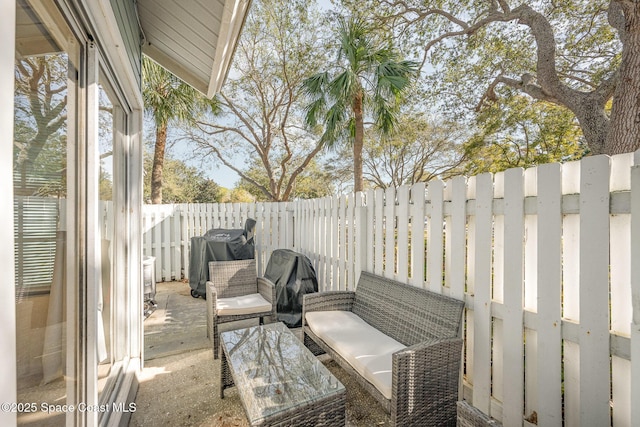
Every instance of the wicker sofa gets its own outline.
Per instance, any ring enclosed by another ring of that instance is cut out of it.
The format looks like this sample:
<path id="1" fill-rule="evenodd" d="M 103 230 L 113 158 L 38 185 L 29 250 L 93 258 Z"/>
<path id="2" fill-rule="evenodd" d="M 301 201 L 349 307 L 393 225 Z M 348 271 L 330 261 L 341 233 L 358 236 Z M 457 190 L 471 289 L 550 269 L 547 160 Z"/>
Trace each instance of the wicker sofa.
<path id="1" fill-rule="evenodd" d="M 327 353 L 348 372 L 375 398 L 383 405 L 395 426 L 455 426 L 462 344 L 462 317 L 464 302 L 366 272 L 362 272 L 355 291 L 334 291 L 304 295 L 302 324 L 305 344 L 315 355 Z"/>

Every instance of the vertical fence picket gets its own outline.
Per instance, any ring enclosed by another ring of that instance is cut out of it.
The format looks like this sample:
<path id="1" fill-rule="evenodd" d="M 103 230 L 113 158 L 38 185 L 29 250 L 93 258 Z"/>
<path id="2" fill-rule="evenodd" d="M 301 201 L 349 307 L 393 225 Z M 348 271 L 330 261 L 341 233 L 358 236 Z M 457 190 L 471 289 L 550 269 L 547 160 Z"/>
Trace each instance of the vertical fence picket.
<path id="1" fill-rule="evenodd" d="M 326 214 L 327 206 L 327 197 L 319 199 L 319 251 L 320 259 L 316 270 L 318 275 L 319 282 L 324 282 L 326 277 L 326 267 L 330 262 L 327 249 L 329 239 L 327 237 L 328 231 Z"/>
<path id="2" fill-rule="evenodd" d="M 285 217 L 286 203 L 281 202 L 274 204 L 273 222 L 274 226 L 273 232 L 276 239 L 273 243 L 273 249 L 279 249 L 285 247 L 285 236 L 286 230 L 284 226 L 283 218 Z"/>
<path id="3" fill-rule="evenodd" d="M 537 182 L 538 247 L 537 266 L 538 287 L 537 298 L 538 320 L 537 324 L 538 350 L 538 367 L 542 369 L 538 373 L 538 426 L 555 426 L 562 424 L 561 365 L 562 334 L 561 303 L 561 262 L 562 206 L 561 168 L 559 164 L 546 164 L 538 167 Z"/>
<path id="4" fill-rule="evenodd" d="M 475 212 L 475 200 L 470 200 L 475 194 L 476 177 L 471 176 L 466 182 L 464 186 L 452 186 L 445 189 L 451 193 L 444 197 L 450 200 L 451 221 L 445 225 L 445 236 L 447 245 L 445 249 L 445 263 L 449 256 L 452 256 L 456 247 L 454 236 L 464 235 L 466 240 L 465 247 L 465 258 L 462 262 L 466 264 L 466 271 L 461 280 L 465 280 L 466 275 L 465 293 L 471 297 L 473 304 L 467 308 L 467 331 L 468 335 L 467 350 L 467 360 L 471 359 L 470 368 L 467 372 L 467 380 L 473 385 L 471 398 L 475 405 L 479 405 L 482 412 L 490 413 L 485 407 L 485 400 L 482 395 L 482 378 L 479 382 L 480 386 L 476 386 L 476 376 L 481 378 L 485 368 L 475 353 L 476 349 L 476 316 L 475 285 L 476 281 L 475 272 L 475 250 L 476 232 L 476 220 L 475 215 L 470 215 L 467 221 L 466 217 L 467 201 L 472 204 Z M 455 201 L 457 192 L 463 193 L 465 204 L 465 230 L 460 224 L 456 227 L 453 220 L 453 213 L 460 210 L 461 203 Z M 461 258 L 452 257 L 452 262 L 445 266 L 446 287 L 442 290 L 451 294 L 451 271 L 460 270 L 455 265 L 454 261 Z"/>
<path id="5" fill-rule="evenodd" d="M 329 286 L 329 290 L 332 279 L 332 269 L 331 267 L 333 259 L 332 247 L 333 243 L 332 239 L 333 237 L 333 228 L 331 215 L 332 197 L 326 197 L 322 199 L 324 204 L 323 213 L 323 222 L 325 226 L 324 246 L 323 248 L 324 262 L 322 268 L 322 274 L 323 278 L 322 282 Z"/>
<path id="6" fill-rule="evenodd" d="M 366 229 L 367 239 L 366 249 L 367 247 L 366 258 L 366 264 L 362 267 L 368 272 L 374 272 L 375 252 L 375 247 L 378 243 L 375 239 L 375 228 L 374 191 L 371 189 L 366 192 L 365 206 L 367 219 Z"/>
<path id="7" fill-rule="evenodd" d="M 631 333 L 632 315 L 630 302 L 632 297 L 631 292 L 631 224 L 631 214 L 619 214 L 611 215 L 610 222 L 611 302 L 611 332 L 618 336 L 629 337 Z M 612 398 L 613 416 L 612 423 L 614 427 L 631 425 L 631 403 L 630 396 L 631 380 L 630 361 L 614 355 L 611 357 L 612 371 Z M 617 192 L 626 190 L 630 188 L 630 175 L 633 164 L 633 152 L 628 154 L 618 155 L 611 158 L 611 171 L 610 192 Z M 612 201 L 612 209 L 618 209 Z"/>
<path id="8" fill-rule="evenodd" d="M 278 242 L 279 236 L 278 227 L 279 203 L 272 202 L 274 203 L 270 203 L 270 243 L 269 258 L 273 250 L 277 249 Z"/>
<path id="9" fill-rule="evenodd" d="M 583 159 L 581 168 L 580 217 L 580 310 L 581 314 L 579 343 L 580 347 L 580 391 L 581 419 L 584 424 L 599 426 L 609 425 L 609 396 L 610 392 L 609 347 L 609 256 L 609 156 L 595 156 Z"/>
<path id="10" fill-rule="evenodd" d="M 301 251 L 306 252 L 308 249 L 308 242 L 309 226 L 308 217 L 309 205 L 310 201 L 306 200 L 302 200 L 300 204 L 299 212 L 299 225 L 297 228 L 299 232 L 298 235 L 299 235 L 300 247 Z"/>
<path id="11" fill-rule="evenodd" d="M 319 246 L 319 211 L 318 213 L 320 203 L 319 199 L 315 199 L 310 202 L 310 227 L 311 235 L 308 237 L 310 238 L 309 255 L 308 255 L 315 268 L 317 269 L 320 261 Z"/>
<path id="12" fill-rule="evenodd" d="M 220 229 L 231 229 L 236 228 L 235 223 L 240 222 L 235 219 L 235 214 L 234 208 L 236 204 L 228 202 L 221 204 L 224 216 L 221 220 Z M 204 215 L 201 216 L 204 217 Z"/>
<path id="13" fill-rule="evenodd" d="M 503 414 L 502 419 L 503 425 L 522 425 L 524 406 L 522 391 L 524 387 L 523 375 L 524 363 L 523 293 L 524 283 L 523 261 L 524 241 L 524 171 L 520 168 L 509 169 L 504 174 L 504 251 L 503 260 L 504 270 L 503 275 L 504 285 L 503 299 L 505 310 L 505 315 L 503 321 L 503 348 L 509 348 L 503 352 L 503 387 Z"/>
<path id="14" fill-rule="evenodd" d="M 631 282 L 632 320 L 630 338 L 630 359 L 631 385 L 630 398 L 631 402 L 636 402 L 631 409 L 631 419 L 640 420 L 640 406 L 636 403 L 640 401 L 640 263 L 636 261 L 631 266 L 631 272 L 630 276 Z M 630 238 L 631 244 L 630 253 L 631 259 L 640 259 L 640 151 L 636 151 L 634 155 L 634 165 L 631 169 L 631 193 L 630 197 L 631 225 L 631 234 Z"/>
<path id="15" fill-rule="evenodd" d="M 409 263 L 411 267 L 410 274 L 411 277 L 410 282 L 413 286 L 423 288 L 425 281 L 425 220 L 426 216 L 425 211 L 425 183 L 416 183 L 410 188 L 411 199 L 410 212 L 411 222 L 410 241 L 411 251 Z"/>
<path id="16" fill-rule="evenodd" d="M 192 204 L 190 204 L 189 217 L 190 232 L 189 237 L 194 237 L 198 235 L 197 220 L 197 213 L 198 205 Z"/>
<path id="17" fill-rule="evenodd" d="M 261 204 L 255 207 L 254 214 L 254 218 L 256 221 L 256 231 L 255 235 L 256 255 L 258 267 L 258 271 L 264 272 L 266 268 L 266 262 L 264 255 L 265 251 L 264 246 L 264 236 L 265 232 L 264 219 L 264 204 Z"/>
<path id="18" fill-rule="evenodd" d="M 333 197 L 331 200 L 331 242 L 332 246 L 331 250 L 331 254 L 333 258 L 331 261 L 331 268 L 332 272 L 331 281 L 331 290 L 338 290 L 340 281 L 340 231 L 340 211 L 339 202 L 337 197 Z"/>
<path id="19" fill-rule="evenodd" d="M 296 203 L 288 203 L 286 211 L 286 233 L 287 235 L 286 248 L 293 250 L 295 250 L 294 246 L 295 232 L 295 207 Z"/>
<path id="20" fill-rule="evenodd" d="M 330 196 L 324 198 L 325 204 L 324 214 L 326 226 L 326 239 L 325 254 L 327 258 L 324 266 L 326 282 L 329 287 L 327 289 L 334 289 L 334 287 L 337 283 L 337 272 L 335 259 L 337 255 L 338 237 L 339 233 L 337 221 L 337 207 L 336 198 Z"/>
<path id="21" fill-rule="evenodd" d="M 427 277 L 428 289 L 437 293 L 442 293 L 443 287 L 443 274 L 444 252 L 444 232 L 443 225 L 445 220 L 444 211 L 444 182 L 435 179 L 428 184 L 428 198 L 429 204 L 427 224 L 428 228 L 427 233 Z M 450 218 L 447 223 L 451 224 Z"/>
<path id="22" fill-rule="evenodd" d="M 368 248 L 370 245 L 367 230 L 368 224 L 365 197 L 365 193 L 358 193 L 355 200 L 354 223 L 354 234 L 353 238 L 354 246 L 354 275 L 353 273 L 354 283 L 350 290 L 355 290 L 355 287 L 359 279 L 361 271 L 366 268 L 366 259 L 368 252 Z"/>
<path id="23" fill-rule="evenodd" d="M 264 221 L 264 231 L 263 239 L 264 245 L 265 263 L 269 259 L 273 249 L 274 232 L 273 231 L 276 225 L 273 220 L 274 203 L 265 203 Z"/>
<path id="24" fill-rule="evenodd" d="M 163 248 L 164 280 L 169 281 L 175 279 L 175 274 L 173 269 L 171 253 L 171 222 L 173 214 L 173 206 L 171 206 L 171 210 L 168 212 L 163 212 L 162 230 L 163 242 L 162 246 Z"/>
<path id="25" fill-rule="evenodd" d="M 347 283 L 346 261 L 347 253 L 347 226 L 346 209 L 347 199 L 345 195 L 342 195 L 339 199 L 339 207 L 338 211 L 339 217 L 340 238 L 338 262 L 339 268 L 339 290 L 345 290 Z"/>
<path id="26" fill-rule="evenodd" d="M 201 208 L 202 214 L 202 229 L 205 230 L 203 234 L 207 231 L 213 228 L 212 223 L 212 219 L 211 214 L 212 204 L 208 203 L 201 203 L 203 204 L 199 204 Z"/>
<path id="27" fill-rule="evenodd" d="M 244 227 L 244 219 L 241 210 L 241 204 L 239 203 L 233 203 L 232 205 L 233 211 L 232 218 L 233 222 L 231 227 L 229 228 L 238 229 L 243 229 Z M 279 203 L 279 207 L 281 206 Z"/>
<path id="28" fill-rule="evenodd" d="M 576 212 L 571 214 L 564 214 L 563 221 L 562 250 L 563 254 L 563 297 L 563 317 L 567 323 L 577 325 L 580 319 L 579 290 L 579 275 L 580 261 L 579 257 L 580 233 L 580 216 Z M 564 387 L 565 427 L 580 427 L 579 382 L 579 356 L 580 350 L 577 342 L 565 339 L 563 343 L 564 365 L 563 369 Z M 580 189 L 580 161 L 565 163 L 562 168 L 562 190 L 563 196 L 578 194 Z"/>
<path id="29" fill-rule="evenodd" d="M 301 234 L 303 229 L 302 224 L 304 220 L 303 209 L 304 201 L 299 201 L 293 204 L 293 231 L 294 235 L 293 244 L 293 249 L 299 252 L 302 250 L 302 236 Z"/>
<path id="30" fill-rule="evenodd" d="M 142 225 L 144 232 L 143 241 L 143 247 L 144 253 L 149 256 L 153 256 L 152 237 L 153 239 L 152 224 L 152 218 L 153 212 L 151 209 L 147 209 L 143 212 L 142 219 Z M 158 276 L 156 276 L 156 280 L 159 280 Z"/>
<path id="31" fill-rule="evenodd" d="M 346 237 L 347 241 L 346 243 L 347 251 L 346 264 L 345 268 L 346 272 L 346 282 L 345 289 L 352 290 L 355 288 L 353 281 L 354 281 L 354 260 L 355 252 L 354 245 L 355 223 L 355 197 L 358 196 L 353 194 L 347 198 L 346 213 L 346 217 L 347 221 L 346 226 Z"/>
<path id="32" fill-rule="evenodd" d="M 395 239 L 396 233 L 396 218 L 395 214 L 396 204 L 396 192 L 394 188 L 390 187 L 385 190 L 385 225 L 384 276 L 393 279 L 396 272 L 396 243 Z"/>
<path id="33" fill-rule="evenodd" d="M 180 260 L 183 274 L 183 278 L 188 279 L 189 273 L 190 240 L 188 237 L 188 225 L 186 219 L 186 214 L 187 204 L 180 204 L 176 214 L 179 230 L 177 239 L 180 249 Z"/>
<path id="34" fill-rule="evenodd" d="M 203 226 L 202 222 L 204 218 L 203 213 L 203 207 L 200 203 L 194 206 L 193 215 L 194 226 L 193 233 L 192 232 L 193 237 L 198 236 L 202 236 L 206 231 L 203 232 Z"/>
<path id="35" fill-rule="evenodd" d="M 491 395 L 491 345 L 492 341 L 491 292 L 492 226 L 493 183 L 492 174 L 486 173 L 476 177 L 475 184 L 475 222 L 474 226 L 475 240 L 474 245 L 469 245 L 469 253 L 473 252 L 475 264 L 469 274 L 473 274 L 474 310 L 474 379 L 473 401 L 475 406 L 484 412 L 490 415 Z M 471 235 L 472 224 L 470 220 L 469 229 Z"/>
<path id="36" fill-rule="evenodd" d="M 396 244 L 397 248 L 397 272 L 396 279 L 404 283 L 408 282 L 410 262 L 409 255 L 409 220 L 410 216 L 409 203 L 409 187 L 405 185 L 398 188 L 397 193 L 398 204 L 397 207 L 397 240 Z"/>
<path id="37" fill-rule="evenodd" d="M 374 273 L 378 275 L 382 275 L 384 266 L 384 235 L 385 219 L 384 217 L 385 193 L 383 189 L 378 188 L 375 191 L 374 199 L 375 198 L 374 210 L 375 214 L 375 229 L 374 233 L 375 239 L 375 245 L 374 254 L 375 258 L 374 265 Z"/>
<path id="38" fill-rule="evenodd" d="M 494 175 L 494 199 L 493 236 L 493 257 L 492 290 L 491 294 L 492 308 L 497 303 L 504 303 L 504 251 L 505 231 L 504 227 L 505 215 L 505 191 L 504 184 L 505 172 L 499 172 Z M 492 366 L 491 373 L 492 391 L 492 402 L 504 402 L 504 358 L 504 323 L 501 317 L 497 316 L 493 318 L 492 351 Z M 491 404 L 491 414 L 494 418 L 502 419 L 502 415 L 497 404 Z M 503 202 L 501 210 L 498 202 Z"/>
<path id="39" fill-rule="evenodd" d="M 537 196 L 537 174 L 535 168 L 525 169 L 524 176 L 525 206 L 525 227 L 524 270 L 525 274 L 524 305 L 526 311 L 537 312 L 537 260 L 538 250 L 537 240 L 538 236 L 537 229 L 537 216 L 528 212 L 531 208 L 527 203 L 528 199 L 535 200 Z M 538 412 L 537 372 L 538 374 L 537 359 L 538 348 L 537 341 L 537 330 L 525 326 L 525 393 L 525 419 L 532 421 Z"/>
<path id="40" fill-rule="evenodd" d="M 163 274 L 163 268 L 162 245 L 162 235 L 161 220 L 162 218 L 160 209 L 154 212 L 153 223 L 153 251 L 155 258 L 155 268 L 156 280 L 162 281 L 164 277 Z"/>
<path id="41" fill-rule="evenodd" d="M 447 257 L 445 255 L 446 266 L 445 277 L 448 278 L 446 282 L 450 295 L 458 299 L 464 299 L 465 283 L 466 232 L 466 205 L 467 183 L 466 178 L 460 176 L 452 179 L 447 187 L 447 191 L 451 191 L 449 200 L 450 200 L 451 211 L 446 227 L 446 238 L 448 245 Z"/>
<path id="42" fill-rule="evenodd" d="M 221 205 L 222 204 L 214 204 L 213 206 L 210 214 L 211 218 L 211 224 L 212 228 L 220 228 L 219 210 Z"/>
<path id="43" fill-rule="evenodd" d="M 173 208 L 171 216 L 171 224 L 170 231 L 171 235 L 170 240 L 170 255 L 174 280 L 179 280 L 183 277 L 181 268 L 182 268 L 180 257 L 181 259 L 180 240 L 180 205 L 175 204 Z"/>

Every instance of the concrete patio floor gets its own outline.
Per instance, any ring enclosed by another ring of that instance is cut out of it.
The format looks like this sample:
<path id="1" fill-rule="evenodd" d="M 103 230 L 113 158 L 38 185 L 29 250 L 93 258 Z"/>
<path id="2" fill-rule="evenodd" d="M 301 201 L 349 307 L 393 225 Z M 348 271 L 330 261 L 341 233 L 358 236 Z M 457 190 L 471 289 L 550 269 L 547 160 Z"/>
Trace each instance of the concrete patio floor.
<path id="1" fill-rule="evenodd" d="M 226 390 L 224 399 L 219 399 L 220 360 L 214 360 L 208 338 L 206 338 L 205 300 L 191 297 L 188 283 L 177 282 L 157 283 L 156 301 L 158 306 L 155 312 L 145 320 L 144 368 L 139 377 L 139 386 L 136 398 L 136 411 L 131 415 L 129 427 L 150 426 L 192 426 L 243 427 L 248 425 L 241 402 L 234 388 Z M 350 427 L 390 426 L 389 417 L 377 402 L 328 357 L 321 357 L 322 361 L 345 386 L 347 390 L 346 425 Z M 256 320 L 224 325 L 230 328 L 255 325 Z"/>

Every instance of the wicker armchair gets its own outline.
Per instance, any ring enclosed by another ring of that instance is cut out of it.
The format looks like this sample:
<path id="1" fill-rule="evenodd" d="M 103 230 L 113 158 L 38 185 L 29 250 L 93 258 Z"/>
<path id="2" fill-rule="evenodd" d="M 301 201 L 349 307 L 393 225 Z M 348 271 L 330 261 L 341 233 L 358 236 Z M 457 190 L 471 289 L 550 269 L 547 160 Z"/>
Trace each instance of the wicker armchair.
<path id="1" fill-rule="evenodd" d="M 270 322 L 276 318 L 276 300 L 275 285 L 267 279 L 257 277 L 255 259 L 227 261 L 209 261 L 209 280 L 206 284 L 207 318 L 207 333 L 212 342 L 214 360 L 219 358 L 219 337 L 218 324 L 254 318 L 259 318 L 259 322 L 263 325 L 264 317 L 270 317 Z"/>

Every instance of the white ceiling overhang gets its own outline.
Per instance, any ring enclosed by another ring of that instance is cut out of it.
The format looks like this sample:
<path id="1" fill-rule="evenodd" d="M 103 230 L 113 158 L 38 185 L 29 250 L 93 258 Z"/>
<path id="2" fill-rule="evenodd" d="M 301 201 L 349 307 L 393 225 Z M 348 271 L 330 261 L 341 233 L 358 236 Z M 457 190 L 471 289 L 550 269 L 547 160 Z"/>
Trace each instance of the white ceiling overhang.
<path id="1" fill-rule="evenodd" d="M 226 77 L 241 30 L 250 5 L 250 0 L 138 0 L 137 5 L 143 39 L 143 53 L 207 96 L 212 97 L 219 91 Z"/>

